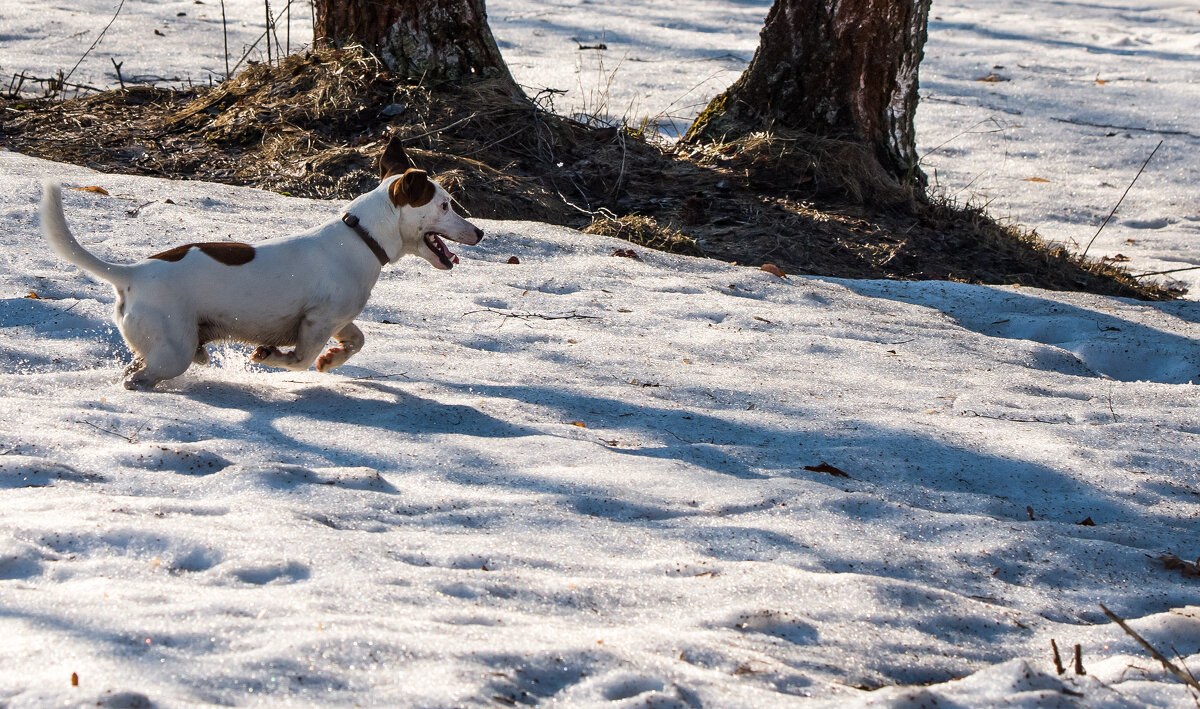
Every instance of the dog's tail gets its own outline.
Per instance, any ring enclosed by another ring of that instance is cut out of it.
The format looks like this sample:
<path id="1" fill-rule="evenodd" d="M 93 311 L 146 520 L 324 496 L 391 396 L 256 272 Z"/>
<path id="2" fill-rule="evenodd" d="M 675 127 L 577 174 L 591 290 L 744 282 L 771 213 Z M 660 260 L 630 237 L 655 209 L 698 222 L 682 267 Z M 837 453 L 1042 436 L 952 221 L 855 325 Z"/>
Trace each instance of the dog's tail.
<path id="1" fill-rule="evenodd" d="M 43 183 L 43 196 L 40 207 L 41 227 L 43 234 L 56 254 L 85 271 L 114 285 L 119 287 L 128 283 L 132 270 L 131 266 L 105 262 L 86 250 L 75 238 L 68 227 L 63 212 L 60 187 L 58 183 L 48 180 Z"/>

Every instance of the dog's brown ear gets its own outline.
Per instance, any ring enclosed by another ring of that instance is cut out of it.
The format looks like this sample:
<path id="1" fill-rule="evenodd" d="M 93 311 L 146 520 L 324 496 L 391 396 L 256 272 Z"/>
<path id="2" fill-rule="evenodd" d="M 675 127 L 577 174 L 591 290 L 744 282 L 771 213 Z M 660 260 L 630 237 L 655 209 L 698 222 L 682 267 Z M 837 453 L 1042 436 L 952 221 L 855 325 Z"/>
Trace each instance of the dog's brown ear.
<path id="1" fill-rule="evenodd" d="M 414 167 L 403 147 L 400 140 L 392 135 L 379 161 L 379 167 L 381 180 L 395 174 L 402 174 L 407 170 Z"/>
<path id="2" fill-rule="evenodd" d="M 389 195 L 395 207 L 421 207 L 430 202 L 436 194 L 435 186 L 425 171 L 413 168 L 408 168 L 401 178 L 392 183 L 389 189 Z"/>

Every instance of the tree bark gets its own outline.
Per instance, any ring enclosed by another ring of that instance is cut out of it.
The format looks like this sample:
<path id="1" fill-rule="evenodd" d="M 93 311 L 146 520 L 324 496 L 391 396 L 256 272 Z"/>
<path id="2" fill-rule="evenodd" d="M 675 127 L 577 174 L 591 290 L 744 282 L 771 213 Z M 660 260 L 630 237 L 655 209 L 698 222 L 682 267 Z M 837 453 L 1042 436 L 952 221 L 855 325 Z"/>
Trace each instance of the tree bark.
<path id="1" fill-rule="evenodd" d="M 736 139 L 754 131 L 783 129 L 863 144 L 885 173 L 902 185 L 924 188 L 924 176 L 918 168 L 913 122 L 918 96 L 918 66 L 923 56 L 930 0 L 776 0 L 768 15 L 755 56 L 746 71 L 726 92 L 714 99 L 684 136 L 686 144 Z"/>
<path id="2" fill-rule="evenodd" d="M 516 86 L 496 44 L 487 22 L 484 0 L 316 0 L 314 34 L 317 42 L 335 46 L 357 43 L 379 58 L 388 69 L 409 80 L 430 83 L 460 83 L 477 79 L 500 79 Z"/>

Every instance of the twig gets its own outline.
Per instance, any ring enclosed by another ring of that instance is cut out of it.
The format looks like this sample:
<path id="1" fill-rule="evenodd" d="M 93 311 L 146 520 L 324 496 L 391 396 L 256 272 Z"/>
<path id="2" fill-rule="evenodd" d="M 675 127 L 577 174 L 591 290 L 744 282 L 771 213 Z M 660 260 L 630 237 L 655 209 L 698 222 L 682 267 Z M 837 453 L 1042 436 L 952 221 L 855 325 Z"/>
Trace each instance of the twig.
<path id="1" fill-rule="evenodd" d="M 84 424 L 102 432 L 121 438 L 130 443 L 137 443 L 136 433 L 132 436 L 126 436 L 115 431 L 108 429 L 102 427 L 88 421 L 78 420 L 75 422 Z"/>
<path id="2" fill-rule="evenodd" d="M 221 0 L 222 26 L 224 45 L 225 75 L 227 81 L 230 77 L 228 40 L 227 23 L 225 1 Z"/>
<path id="3" fill-rule="evenodd" d="M 1162 275 L 1186 271 L 1199 270 L 1200 266 L 1193 266 L 1191 267 L 1186 267 L 1153 272 L 1149 272 L 1140 274 L 1132 275 L 1133 278 L 1140 278 L 1157 275 Z"/>
<path id="4" fill-rule="evenodd" d="M 1146 159 L 1143 164 L 1118 201 L 1100 226 L 1096 233 L 1089 242 L 1082 252 L 1081 257 L 1085 257 L 1090 247 L 1103 229 L 1115 214 L 1125 197 L 1163 143 L 1161 139 L 1154 149 Z"/>
<path id="5" fill-rule="evenodd" d="M 475 112 L 464 118 L 441 127 L 430 130 L 424 133 L 413 136 L 406 136 L 404 140 L 411 143 L 413 141 L 440 133 L 467 122 L 479 116 L 479 112 Z"/>
<path id="6" fill-rule="evenodd" d="M 1170 673 L 1174 675 L 1188 686 L 1200 692 L 1200 683 L 1191 675 L 1190 670 L 1186 673 L 1159 652 L 1137 633 L 1122 619 L 1102 604 L 1098 605 L 1107 617 L 1119 626 L 1139 644 Z"/>
<path id="7" fill-rule="evenodd" d="M 1065 674 L 1066 670 L 1062 662 L 1058 647 L 1053 637 L 1050 641 L 1053 654 L 1053 658 L 1057 674 L 1061 675 Z"/>
<path id="8" fill-rule="evenodd" d="M 524 320 L 534 319 L 551 320 L 576 319 L 601 319 L 601 316 L 581 315 L 574 312 L 568 314 L 558 315 L 548 315 L 532 313 L 505 312 L 490 308 L 485 309 L 470 311 L 463 314 L 463 316 L 481 313 L 491 313 L 509 318 L 516 318 Z"/>
<path id="9" fill-rule="evenodd" d="M 1073 425 L 1069 419 L 1060 421 L 1042 419 L 1037 417 L 1031 418 L 1018 418 L 1000 415 L 1001 416 L 982 414 L 972 410 L 964 410 L 960 415 L 1004 421 L 1027 423 L 1056 424 L 1060 424 Z"/>
<path id="10" fill-rule="evenodd" d="M 267 53 L 267 65 L 270 66 L 272 61 L 271 46 L 271 35 L 272 21 L 270 9 L 269 0 L 264 0 L 267 41 L 266 45 Z"/>
<path id="11" fill-rule="evenodd" d="M 1096 123 L 1050 116 L 1050 119 L 1059 122 L 1074 125 L 1119 130 L 1123 130 L 1166 135 L 1176 135 L 1185 136 L 1193 138 L 1200 138 L 1200 135 L 1180 130 L 1160 129 Z"/>
<path id="12" fill-rule="evenodd" d="M 1074 664 L 1075 674 L 1079 676 L 1084 676 L 1087 674 L 1082 661 L 1081 644 L 1075 644 L 1074 649 Z"/>
<path id="13" fill-rule="evenodd" d="M 123 77 L 121 73 L 121 67 L 123 64 L 123 62 L 120 63 L 116 62 L 114 58 L 110 58 L 110 60 L 114 66 L 119 83 L 122 89 L 125 89 L 125 83 Z"/>
<path id="14" fill-rule="evenodd" d="M 63 85 L 65 86 L 67 81 L 82 62 L 99 44 L 122 10 L 125 0 L 120 0 L 117 8 L 113 16 L 97 37 L 68 73 L 63 78 Z"/>
<path id="15" fill-rule="evenodd" d="M 241 65 L 249 56 L 254 50 L 263 38 L 268 36 L 268 31 L 264 30 L 264 32 L 260 34 L 251 46 L 244 52 L 242 56 L 232 69 L 235 73 Z M 282 16 L 283 11 L 281 11 L 280 15 L 275 18 L 277 21 L 279 16 Z M 289 5 L 296 0 L 289 0 Z M 268 37 L 268 45 L 270 41 Z"/>

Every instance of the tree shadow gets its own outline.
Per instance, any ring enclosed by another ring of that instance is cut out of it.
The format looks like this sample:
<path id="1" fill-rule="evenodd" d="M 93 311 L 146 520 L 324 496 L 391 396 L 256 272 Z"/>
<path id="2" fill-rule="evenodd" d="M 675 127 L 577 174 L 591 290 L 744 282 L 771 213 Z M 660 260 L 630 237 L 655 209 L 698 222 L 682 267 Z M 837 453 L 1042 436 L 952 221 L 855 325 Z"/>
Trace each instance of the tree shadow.
<path id="1" fill-rule="evenodd" d="M 1128 382 L 1145 381 L 1171 384 L 1200 383 L 1200 342 L 1105 311 L 1011 290 L 980 290 L 986 287 L 952 282 L 924 283 L 838 280 L 833 281 L 858 294 L 937 309 L 962 328 L 990 337 L 1049 345 L 1058 351 L 1034 352 L 1024 366 L 1062 374 L 1104 378 Z M 1195 323 L 1200 305 L 1172 303 L 1144 303 L 1166 316 Z"/>

